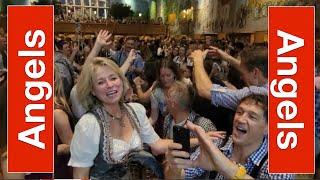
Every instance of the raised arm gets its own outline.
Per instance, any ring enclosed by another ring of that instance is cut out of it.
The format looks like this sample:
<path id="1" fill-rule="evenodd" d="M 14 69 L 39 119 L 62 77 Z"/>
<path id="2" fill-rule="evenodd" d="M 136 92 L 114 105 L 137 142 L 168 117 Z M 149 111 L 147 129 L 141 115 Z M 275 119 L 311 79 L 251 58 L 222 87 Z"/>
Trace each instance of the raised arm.
<path id="1" fill-rule="evenodd" d="M 79 46 L 76 46 L 72 48 L 72 52 L 69 59 L 72 65 L 74 62 L 76 54 L 79 52 Z"/>
<path id="2" fill-rule="evenodd" d="M 134 60 L 135 58 L 136 60 L 136 53 L 134 49 L 131 49 L 129 54 L 126 60 L 122 66 L 120 68 L 123 73 L 126 74 L 129 68 L 132 64 Z"/>
<path id="3" fill-rule="evenodd" d="M 208 52 L 208 50 L 205 51 L 197 50 L 191 53 L 191 57 L 193 58 L 194 64 L 194 74 L 196 86 L 198 93 L 200 96 L 210 100 L 211 98 L 210 90 L 211 90 L 212 83 L 209 77 L 204 68 L 204 62 L 203 62 Z"/>
<path id="4" fill-rule="evenodd" d="M 212 142 L 209 137 L 201 127 L 188 122 L 187 126 L 191 131 L 195 132 L 199 140 L 201 151 L 199 156 L 198 159 L 193 162 L 193 166 L 203 168 L 207 170 L 213 170 L 213 169 L 217 171 L 227 179 L 234 179 L 236 174 L 238 174 L 239 169 L 240 167 L 223 154 Z M 253 179 L 252 177 L 247 174 L 246 174 L 241 177 L 241 179 Z M 211 164 L 211 167 L 207 165 Z M 214 168 L 212 169 L 207 169 L 209 168 Z"/>
<path id="5" fill-rule="evenodd" d="M 216 47 L 210 46 L 209 52 L 219 56 L 221 58 L 226 61 L 227 61 L 234 67 L 241 72 L 242 72 L 240 66 L 241 61 L 240 60 L 233 57 L 224 51 Z"/>
<path id="6" fill-rule="evenodd" d="M 86 62 L 90 61 L 93 58 L 97 56 L 103 46 L 106 46 L 108 50 L 109 49 L 112 43 L 112 42 L 111 38 L 112 34 L 105 30 L 100 30 L 95 42 L 94 46 L 90 52 L 86 60 Z"/>
<path id="7" fill-rule="evenodd" d="M 139 101 L 145 103 L 150 102 L 150 98 L 151 94 L 157 83 L 156 84 L 156 80 L 149 89 L 145 92 L 143 92 L 141 87 L 143 83 L 143 81 L 139 76 L 137 77 L 133 80 L 134 82 L 136 87 L 136 91 L 139 98 Z"/>

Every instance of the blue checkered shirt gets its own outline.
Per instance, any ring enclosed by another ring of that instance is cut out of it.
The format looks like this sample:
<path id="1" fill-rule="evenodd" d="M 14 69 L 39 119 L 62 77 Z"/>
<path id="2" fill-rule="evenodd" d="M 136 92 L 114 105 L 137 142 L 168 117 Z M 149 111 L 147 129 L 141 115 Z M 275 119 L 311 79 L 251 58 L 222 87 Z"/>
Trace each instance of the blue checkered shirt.
<path id="1" fill-rule="evenodd" d="M 241 99 L 249 95 L 254 94 L 268 95 L 268 85 L 266 84 L 260 87 L 256 86 L 251 86 L 236 90 L 229 89 L 216 84 L 213 84 L 212 88 L 211 89 L 211 101 L 213 105 L 217 106 L 221 106 L 229 109 L 234 110 L 236 109 Z"/>
<path id="2" fill-rule="evenodd" d="M 320 138 L 320 90 L 316 90 L 315 95 L 315 136 Z"/>
<path id="3" fill-rule="evenodd" d="M 265 137 L 262 143 L 258 149 L 249 156 L 244 166 L 246 169 L 248 174 L 250 174 L 253 170 L 255 165 L 258 166 L 265 155 L 267 154 L 268 150 L 268 146 L 267 137 Z M 267 169 L 268 167 L 268 161 L 266 160 L 259 171 L 257 178 L 258 179 L 294 179 L 294 175 L 290 174 L 269 174 Z M 186 169 L 185 170 L 185 177 L 186 179 L 190 179 L 198 177 L 202 175 L 202 174 L 206 171 L 200 168 L 188 168 Z M 221 148 L 220 149 L 224 155 L 228 157 L 229 158 L 231 158 L 233 148 L 233 144 L 232 137 L 229 137 L 229 138 L 226 144 Z M 197 158 L 200 153 L 200 149 L 199 148 L 191 155 L 190 159 L 195 160 Z M 215 179 L 225 179 L 222 175 L 218 173 Z"/>

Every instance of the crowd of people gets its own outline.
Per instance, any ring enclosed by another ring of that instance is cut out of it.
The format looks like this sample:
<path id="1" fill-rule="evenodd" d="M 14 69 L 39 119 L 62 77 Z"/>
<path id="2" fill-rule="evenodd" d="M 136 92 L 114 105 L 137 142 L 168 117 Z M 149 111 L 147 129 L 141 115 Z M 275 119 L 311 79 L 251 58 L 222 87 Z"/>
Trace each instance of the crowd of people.
<path id="1" fill-rule="evenodd" d="M 295 179 L 295 174 L 269 174 L 268 169 L 268 53 L 266 44 L 256 44 L 252 45 L 237 39 L 227 39 L 219 40 L 210 36 L 200 41 L 186 36 L 179 38 L 160 36 L 149 38 L 141 38 L 133 36 L 115 36 L 105 30 L 100 30 L 96 37 L 73 42 L 70 38 L 55 38 L 55 76 L 54 119 L 56 142 L 55 169 L 54 178 L 129 179 L 149 179 L 153 178 L 182 179 L 198 178 L 223 179 Z M 1 34 L 1 44 L 0 68 L 1 96 L 5 95 L 7 62 L 6 55 L 6 33 Z M 174 142 L 174 126 L 183 126 L 190 131 L 190 146 L 190 152 L 181 151 L 182 145 Z M 6 155 L 6 139 L 1 134 L 1 162 L 4 178 L 11 176 L 15 178 L 30 176 L 24 174 L 15 176 L 5 173 Z M 319 159 L 319 114 L 316 110 L 316 155 Z M 316 109 L 320 109 L 319 92 L 319 74 L 316 73 Z M 319 72 L 319 52 L 316 52 L 316 72 Z M 0 112 L 6 112 L 5 105 L 1 106 Z M 1 127 L 5 127 L 6 120 L 1 120 Z"/>
<path id="2" fill-rule="evenodd" d="M 154 19 L 147 20 L 147 19 L 137 16 L 139 17 L 133 17 L 135 16 L 129 17 L 125 17 L 121 19 L 117 19 L 112 16 L 107 18 L 107 19 L 103 17 L 99 17 L 95 14 L 89 15 L 90 14 L 75 13 L 70 11 L 70 12 L 62 14 L 56 15 L 55 16 L 55 22 L 64 22 L 75 23 L 79 22 L 84 23 L 95 23 L 114 24 L 148 24 L 159 25 L 163 24 L 163 21 L 161 17 Z"/>

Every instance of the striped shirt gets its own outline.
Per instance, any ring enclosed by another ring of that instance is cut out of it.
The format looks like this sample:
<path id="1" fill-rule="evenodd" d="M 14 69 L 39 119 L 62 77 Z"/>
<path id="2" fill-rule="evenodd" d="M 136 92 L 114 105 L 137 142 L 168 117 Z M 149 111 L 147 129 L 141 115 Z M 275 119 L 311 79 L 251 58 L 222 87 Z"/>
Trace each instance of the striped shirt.
<path id="1" fill-rule="evenodd" d="M 241 99 L 249 95 L 254 94 L 268 95 L 268 85 L 266 84 L 260 87 L 256 86 L 252 86 L 243 88 L 237 90 L 229 89 L 226 87 L 221 86 L 217 84 L 213 84 L 212 88 L 211 89 L 211 101 L 213 105 L 217 106 L 221 106 L 229 109 L 234 110 L 236 109 Z"/>

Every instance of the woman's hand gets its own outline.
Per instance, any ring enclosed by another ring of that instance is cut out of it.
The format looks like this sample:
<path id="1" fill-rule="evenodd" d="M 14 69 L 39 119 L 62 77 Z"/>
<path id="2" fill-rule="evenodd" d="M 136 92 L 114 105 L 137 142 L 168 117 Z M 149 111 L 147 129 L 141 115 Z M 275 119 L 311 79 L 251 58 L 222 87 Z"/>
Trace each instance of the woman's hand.
<path id="1" fill-rule="evenodd" d="M 128 55 L 127 60 L 128 62 L 129 60 L 130 64 L 134 61 L 134 58 L 135 60 L 137 56 L 136 53 L 135 49 L 131 49 Z"/>
<path id="2" fill-rule="evenodd" d="M 206 133 L 212 141 L 215 140 L 220 139 L 218 138 L 222 139 L 225 139 L 226 135 L 226 131 L 210 131 Z"/>
<path id="3" fill-rule="evenodd" d="M 105 30 L 100 30 L 95 42 L 95 46 L 97 46 L 101 48 L 101 47 L 106 46 L 108 50 L 112 44 L 112 42 L 111 38 L 112 34 Z"/>
<path id="4" fill-rule="evenodd" d="M 141 77 L 137 76 L 139 77 L 134 78 L 134 80 L 133 80 L 136 87 L 141 87 L 141 86 L 144 82 L 144 81 Z"/>
<path id="5" fill-rule="evenodd" d="M 226 132 L 224 131 L 210 131 L 206 133 L 210 140 L 213 141 L 217 140 L 218 139 L 225 139 L 226 135 Z M 199 141 L 198 138 L 191 138 L 190 141 L 191 147 L 194 147 L 199 145 Z"/>

